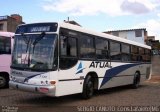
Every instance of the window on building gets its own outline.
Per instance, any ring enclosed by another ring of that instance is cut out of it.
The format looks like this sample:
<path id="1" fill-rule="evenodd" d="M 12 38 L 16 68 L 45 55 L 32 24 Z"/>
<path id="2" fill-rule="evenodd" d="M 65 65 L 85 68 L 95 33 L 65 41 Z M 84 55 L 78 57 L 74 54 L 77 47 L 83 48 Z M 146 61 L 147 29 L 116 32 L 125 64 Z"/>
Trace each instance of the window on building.
<path id="1" fill-rule="evenodd" d="M 0 24 L 0 30 L 3 30 L 3 24 Z"/>
<path id="2" fill-rule="evenodd" d="M 135 30 L 135 36 L 138 37 L 142 37 L 142 30 Z"/>
<path id="3" fill-rule="evenodd" d="M 120 43 L 112 41 L 110 43 L 110 55 L 112 60 L 121 60 L 121 56 L 120 47 Z"/>

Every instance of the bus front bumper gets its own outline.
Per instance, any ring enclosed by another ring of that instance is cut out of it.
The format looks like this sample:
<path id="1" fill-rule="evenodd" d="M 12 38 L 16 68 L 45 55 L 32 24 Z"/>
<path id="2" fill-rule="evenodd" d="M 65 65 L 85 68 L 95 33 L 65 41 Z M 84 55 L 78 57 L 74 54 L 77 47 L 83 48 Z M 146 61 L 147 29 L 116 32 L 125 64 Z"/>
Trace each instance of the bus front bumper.
<path id="1" fill-rule="evenodd" d="M 9 86 L 10 88 L 24 91 L 31 92 L 41 93 L 45 94 L 49 96 L 55 96 L 55 91 L 56 87 L 54 85 L 52 86 L 48 86 L 34 85 L 30 85 L 16 82 L 12 81 L 9 81 Z"/>

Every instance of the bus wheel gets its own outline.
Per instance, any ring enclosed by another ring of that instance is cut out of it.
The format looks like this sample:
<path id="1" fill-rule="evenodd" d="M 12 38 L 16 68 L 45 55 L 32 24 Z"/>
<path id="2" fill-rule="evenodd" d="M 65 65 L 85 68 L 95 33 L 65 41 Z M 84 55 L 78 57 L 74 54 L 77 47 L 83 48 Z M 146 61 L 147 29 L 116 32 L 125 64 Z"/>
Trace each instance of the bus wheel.
<path id="1" fill-rule="evenodd" d="M 132 86 L 135 90 L 136 89 L 139 87 L 140 83 L 140 74 L 137 72 L 136 71 L 134 78 Z"/>
<path id="2" fill-rule="evenodd" d="M 86 77 L 84 82 L 83 89 L 82 96 L 84 99 L 88 99 L 92 97 L 94 92 L 94 86 L 91 76 L 90 75 Z"/>
<path id="3" fill-rule="evenodd" d="M 4 76 L 0 76 L 0 88 L 3 88 L 7 86 L 7 80 Z"/>

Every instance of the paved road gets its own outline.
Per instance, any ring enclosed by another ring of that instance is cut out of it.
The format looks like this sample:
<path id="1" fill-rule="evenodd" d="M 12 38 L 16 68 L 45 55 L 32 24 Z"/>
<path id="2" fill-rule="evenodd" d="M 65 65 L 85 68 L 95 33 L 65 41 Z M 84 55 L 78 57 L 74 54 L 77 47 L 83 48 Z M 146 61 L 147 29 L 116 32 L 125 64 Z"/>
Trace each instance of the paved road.
<path id="1" fill-rule="evenodd" d="M 29 110 L 33 110 L 30 112 L 35 112 L 35 110 L 40 111 L 47 109 L 48 111 L 45 112 L 50 112 L 50 110 L 55 110 L 55 109 L 60 111 L 64 110 L 69 109 L 76 111 L 80 108 L 87 106 L 136 106 L 156 106 L 156 107 L 160 106 L 160 83 L 154 82 L 144 82 L 140 87 L 139 89 L 130 89 L 130 86 L 120 87 L 109 89 L 98 91 L 92 99 L 86 100 L 82 100 L 80 96 L 79 95 L 75 95 L 65 96 L 57 98 L 53 98 L 45 96 L 38 94 L 32 94 L 30 93 L 13 90 L 5 89 L 2 91 L 0 91 L 0 104 L 3 108 L 7 108 L 2 106 L 7 106 L 16 108 L 16 107 L 20 108 L 18 112 L 28 112 Z"/>
<path id="2" fill-rule="evenodd" d="M 10 110 L 8 111 L 7 112 L 17 112 L 47 112 L 58 112 L 64 111 L 62 112 L 71 111 L 98 111 L 100 110 L 105 111 L 109 111 L 119 109 L 123 110 L 124 109 L 128 108 L 128 106 L 143 106 L 145 108 L 151 108 L 155 110 L 156 111 L 160 111 L 160 74 L 159 70 L 160 64 L 160 57 L 156 56 L 153 60 L 154 60 L 153 69 L 153 75 L 152 79 L 141 84 L 140 88 L 136 89 L 131 89 L 130 86 L 126 86 L 114 88 L 103 90 L 96 92 L 94 97 L 92 99 L 86 100 L 82 100 L 80 96 L 81 95 L 75 95 L 65 96 L 57 98 L 53 98 L 45 96 L 40 94 L 36 94 L 19 91 L 8 89 L 6 89 L 0 90 L 0 112 L 6 112 L 5 110 Z M 124 106 L 126 107 L 121 107 Z"/>

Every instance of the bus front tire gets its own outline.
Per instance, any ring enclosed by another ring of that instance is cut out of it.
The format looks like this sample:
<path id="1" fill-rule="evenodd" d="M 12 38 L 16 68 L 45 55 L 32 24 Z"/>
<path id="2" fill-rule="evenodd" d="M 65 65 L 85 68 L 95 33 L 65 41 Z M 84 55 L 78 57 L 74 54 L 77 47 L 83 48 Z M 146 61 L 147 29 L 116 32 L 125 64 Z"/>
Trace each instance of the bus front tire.
<path id="1" fill-rule="evenodd" d="M 92 97 L 94 92 L 94 85 L 92 79 L 92 77 L 90 75 L 86 77 L 84 82 L 83 89 L 82 96 L 84 99 L 88 99 Z"/>
<path id="2" fill-rule="evenodd" d="M 140 74 L 137 72 L 136 71 L 134 78 L 132 86 L 132 88 L 137 89 L 139 87 L 140 83 Z"/>

